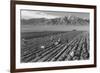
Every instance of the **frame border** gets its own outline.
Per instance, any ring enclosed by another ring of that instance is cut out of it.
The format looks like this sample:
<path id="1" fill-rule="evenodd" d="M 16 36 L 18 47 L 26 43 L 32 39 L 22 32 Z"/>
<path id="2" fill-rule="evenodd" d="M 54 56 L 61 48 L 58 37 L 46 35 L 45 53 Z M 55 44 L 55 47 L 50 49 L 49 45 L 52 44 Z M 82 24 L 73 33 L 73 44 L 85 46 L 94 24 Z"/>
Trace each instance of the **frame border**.
<path id="1" fill-rule="evenodd" d="M 10 33 L 10 49 L 11 47 L 10 52 L 11 52 L 10 55 L 10 71 L 11 73 L 20 72 L 24 72 L 35 71 L 39 71 L 52 70 L 67 69 L 72 69 L 83 68 L 87 68 L 96 67 L 97 65 L 96 58 L 97 60 L 96 51 L 96 40 L 97 36 L 95 35 L 97 35 L 96 28 L 97 30 L 96 25 L 97 24 L 96 20 L 97 16 L 96 18 L 97 14 L 96 16 L 97 12 L 97 7 L 94 5 L 86 5 L 74 4 L 70 4 L 56 3 L 41 2 L 27 1 L 15 1 L 11 0 L 10 11 L 10 23 L 11 21 L 10 29 L 11 27 L 10 31 L 11 35 Z M 30 68 L 20 69 L 16 69 L 16 57 L 15 59 L 16 55 L 16 46 L 15 48 L 16 44 L 16 38 L 15 40 L 16 36 L 16 24 L 15 26 L 16 18 L 15 14 L 16 10 L 16 4 L 27 5 L 34 5 L 47 6 L 60 7 L 64 7 L 79 8 L 83 8 L 94 9 L 94 64 L 82 65 L 68 66 L 64 66 L 54 67 L 50 67 L 36 68 Z"/>

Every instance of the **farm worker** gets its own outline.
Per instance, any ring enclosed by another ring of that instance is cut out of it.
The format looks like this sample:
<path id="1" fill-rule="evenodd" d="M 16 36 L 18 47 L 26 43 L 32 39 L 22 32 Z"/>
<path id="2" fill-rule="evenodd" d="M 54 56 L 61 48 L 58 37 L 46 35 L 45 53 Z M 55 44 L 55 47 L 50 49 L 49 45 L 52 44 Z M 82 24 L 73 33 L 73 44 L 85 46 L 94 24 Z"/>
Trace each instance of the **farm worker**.
<path id="1" fill-rule="evenodd" d="M 60 42 L 60 38 L 59 37 L 58 42 Z"/>
<path id="2" fill-rule="evenodd" d="M 46 47 L 44 46 L 39 47 L 43 49 Z"/>
<path id="3" fill-rule="evenodd" d="M 55 43 L 55 45 L 59 44 L 61 42 L 60 39 L 60 37 Z"/>
<path id="4" fill-rule="evenodd" d="M 22 40 L 23 44 L 27 44 L 27 40 L 26 40 L 23 38 Z"/>
<path id="5" fill-rule="evenodd" d="M 57 42 L 53 43 L 56 45 L 59 43 Z"/>

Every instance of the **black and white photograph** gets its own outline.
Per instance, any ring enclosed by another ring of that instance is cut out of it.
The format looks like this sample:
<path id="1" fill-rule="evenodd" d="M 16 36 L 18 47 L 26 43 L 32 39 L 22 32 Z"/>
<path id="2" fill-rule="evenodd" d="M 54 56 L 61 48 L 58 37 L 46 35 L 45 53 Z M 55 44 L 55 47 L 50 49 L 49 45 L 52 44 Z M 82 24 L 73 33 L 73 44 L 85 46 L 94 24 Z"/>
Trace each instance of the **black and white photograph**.
<path id="1" fill-rule="evenodd" d="M 90 55 L 90 43 L 89 45 L 90 40 L 89 36 L 90 32 L 89 33 L 90 19 L 90 15 L 89 13 L 81 12 L 69 12 L 45 11 L 26 10 L 25 10 L 21 10 L 20 12 L 21 18 L 21 62 L 27 63 L 30 62 L 48 62 L 63 61 L 67 61 L 84 60 L 88 60 Z"/>
<path id="2" fill-rule="evenodd" d="M 64 69 L 83 68 L 96 67 L 96 6 L 90 5 L 85 5 L 69 4 L 51 3 L 37 2 L 33 2 L 15 1 L 17 2 L 12 2 L 11 15 L 11 71 L 14 72 L 22 72 L 33 71 L 52 70 Z"/>

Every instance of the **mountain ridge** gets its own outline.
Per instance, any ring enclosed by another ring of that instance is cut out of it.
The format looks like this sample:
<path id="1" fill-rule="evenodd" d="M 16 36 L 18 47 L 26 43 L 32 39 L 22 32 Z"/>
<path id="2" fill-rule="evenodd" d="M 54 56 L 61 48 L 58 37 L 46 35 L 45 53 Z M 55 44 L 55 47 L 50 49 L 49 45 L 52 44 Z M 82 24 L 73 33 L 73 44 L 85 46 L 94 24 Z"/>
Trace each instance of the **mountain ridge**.
<path id="1" fill-rule="evenodd" d="M 89 19 L 82 18 L 75 16 L 63 16 L 65 17 L 54 18 L 50 19 L 44 18 L 37 18 L 25 19 L 21 19 L 21 25 L 89 25 Z"/>

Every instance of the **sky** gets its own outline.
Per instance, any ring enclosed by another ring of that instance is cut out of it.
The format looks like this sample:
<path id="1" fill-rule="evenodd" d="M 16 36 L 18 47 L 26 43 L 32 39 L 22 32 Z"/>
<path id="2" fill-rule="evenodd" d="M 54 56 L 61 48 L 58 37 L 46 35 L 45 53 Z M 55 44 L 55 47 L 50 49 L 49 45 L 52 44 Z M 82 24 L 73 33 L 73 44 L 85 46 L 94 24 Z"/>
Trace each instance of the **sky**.
<path id="1" fill-rule="evenodd" d="M 68 16 L 72 15 L 77 16 L 81 18 L 89 19 L 89 13 L 84 13 L 80 12 L 82 13 L 78 12 L 60 12 L 56 11 L 58 12 L 54 11 L 43 11 L 29 10 L 21 10 L 21 19 L 26 19 L 39 18 L 48 18 L 46 19 L 57 18 L 67 16 Z"/>

